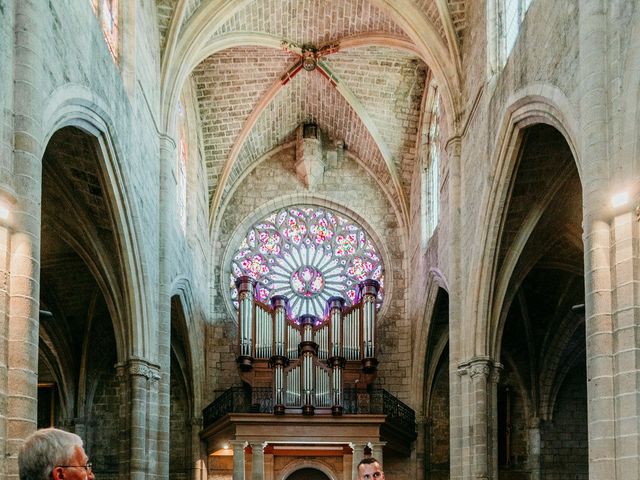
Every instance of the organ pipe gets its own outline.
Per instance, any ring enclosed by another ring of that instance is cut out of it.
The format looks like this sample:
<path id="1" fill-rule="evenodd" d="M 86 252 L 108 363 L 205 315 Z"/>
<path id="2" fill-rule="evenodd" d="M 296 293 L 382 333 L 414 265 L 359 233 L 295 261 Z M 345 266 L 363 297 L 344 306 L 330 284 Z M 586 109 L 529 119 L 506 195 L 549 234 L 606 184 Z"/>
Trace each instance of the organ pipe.
<path id="1" fill-rule="evenodd" d="M 376 303 L 379 284 L 376 280 L 366 280 L 359 285 L 357 303 L 345 310 L 345 300 L 340 297 L 331 297 L 327 304 L 328 319 L 323 325 L 315 315 L 306 314 L 299 316 L 297 324 L 289 318 L 288 300 L 283 296 L 273 296 L 270 301 L 271 309 L 255 299 L 256 280 L 244 275 L 236 280 L 239 305 L 238 319 L 239 335 L 239 355 L 237 360 L 242 370 L 251 370 L 255 358 L 268 359 L 273 372 L 274 414 L 284 414 L 286 407 L 301 407 L 304 415 L 314 415 L 314 407 L 331 408 L 332 414 L 342 415 L 344 398 L 343 379 L 346 362 L 360 360 L 365 374 L 376 370 L 378 361 L 375 357 L 376 340 L 375 331 L 377 310 Z M 297 361 L 297 365 L 288 369 L 291 360 Z M 327 366 L 320 365 L 317 360 L 322 360 Z"/>
<path id="2" fill-rule="evenodd" d="M 240 354 L 237 360 L 242 370 L 248 370 L 252 368 L 253 360 L 253 336 L 254 320 L 253 316 L 254 310 L 254 294 L 256 282 L 254 279 L 248 276 L 240 276 L 236 281 L 236 287 L 238 291 L 239 314 L 239 352 Z"/>

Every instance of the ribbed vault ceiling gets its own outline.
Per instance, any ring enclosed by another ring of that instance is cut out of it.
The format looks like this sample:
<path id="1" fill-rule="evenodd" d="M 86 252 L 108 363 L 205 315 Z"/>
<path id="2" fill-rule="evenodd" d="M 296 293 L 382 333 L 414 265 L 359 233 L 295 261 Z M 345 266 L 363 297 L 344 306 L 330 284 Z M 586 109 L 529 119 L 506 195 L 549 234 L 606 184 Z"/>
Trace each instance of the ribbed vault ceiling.
<path id="1" fill-rule="evenodd" d="M 210 200 L 215 208 L 219 207 L 237 182 L 265 154 L 291 137 L 297 126 L 304 122 L 315 122 L 331 140 L 344 142 L 347 151 L 354 156 L 372 173 L 404 214 L 416 158 L 425 83 L 430 76 L 429 69 L 409 35 L 395 20 L 384 1 L 366 0 L 239 0 L 209 21 L 204 12 L 221 12 L 224 2 L 191 0 L 160 0 L 157 4 L 162 49 L 167 48 L 170 42 L 180 44 L 180 35 L 187 37 L 196 30 L 212 44 L 220 39 L 229 39 L 229 48 L 220 49 L 206 58 L 193 70 L 207 169 Z M 447 32 L 454 32 L 455 44 L 461 42 L 465 24 L 464 1 L 415 0 L 411 8 L 420 10 L 447 49 Z M 339 47 L 317 58 L 335 78 L 333 83 L 317 68 L 312 71 L 301 70 L 289 81 L 284 81 L 285 75 L 299 60 L 300 47 L 307 46 L 318 49 L 330 44 Z M 271 39 L 269 46 L 258 46 L 260 39 Z"/>

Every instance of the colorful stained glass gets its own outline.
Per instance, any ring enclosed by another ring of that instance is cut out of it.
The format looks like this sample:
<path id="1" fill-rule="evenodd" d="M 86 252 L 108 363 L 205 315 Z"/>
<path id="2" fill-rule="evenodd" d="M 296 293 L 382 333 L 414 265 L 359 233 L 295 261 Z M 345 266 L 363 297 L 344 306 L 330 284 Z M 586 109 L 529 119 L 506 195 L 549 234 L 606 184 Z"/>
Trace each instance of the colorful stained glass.
<path id="1" fill-rule="evenodd" d="M 384 270 L 380 255 L 365 230 L 359 225 L 347 218 L 324 208 L 304 206 L 284 209 L 272 213 L 254 224 L 243 238 L 232 257 L 230 268 L 230 293 L 233 300 L 237 299 L 234 280 L 239 274 L 252 276 L 259 282 L 258 298 L 266 302 L 272 295 L 284 295 L 289 298 L 292 313 L 296 316 L 307 313 L 322 316 L 327 299 L 332 296 L 344 297 L 347 305 L 353 304 L 357 296 L 357 284 L 368 277 L 383 282 Z M 382 288 L 378 300 L 383 298 Z"/>

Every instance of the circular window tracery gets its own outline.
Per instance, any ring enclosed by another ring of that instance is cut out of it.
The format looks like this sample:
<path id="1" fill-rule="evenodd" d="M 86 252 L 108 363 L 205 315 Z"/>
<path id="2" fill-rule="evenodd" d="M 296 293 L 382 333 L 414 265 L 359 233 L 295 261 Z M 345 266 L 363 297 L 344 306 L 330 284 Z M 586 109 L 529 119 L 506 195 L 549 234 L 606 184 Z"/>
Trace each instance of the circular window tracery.
<path id="1" fill-rule="evenodd" d="M 304 206 L 285 208 L 272 213 L 251 227 L 232 256 L 230 272 L 230 291 L 233 302 L 237 309 L 237 292 L 235 288 L 235 278 L 242 275 L 249 275 L 258 281 L 257 293 L 259 300 L 264 301 L 275 295 L 285 295 L 289 300 L 292 315 L 313 314 L 322 317 L 326 302 L 332 296 L 340 296 L 346 299 L 346 305 L 350 305 L 355 301 L 358 282 L 370 278 L 378 280 L 381 285 L 378 302 L 382 303 L 383 293 L 384 271 L 380 255 L 369 236 L 361 226 L 349 219 L 326 208 Z"/>

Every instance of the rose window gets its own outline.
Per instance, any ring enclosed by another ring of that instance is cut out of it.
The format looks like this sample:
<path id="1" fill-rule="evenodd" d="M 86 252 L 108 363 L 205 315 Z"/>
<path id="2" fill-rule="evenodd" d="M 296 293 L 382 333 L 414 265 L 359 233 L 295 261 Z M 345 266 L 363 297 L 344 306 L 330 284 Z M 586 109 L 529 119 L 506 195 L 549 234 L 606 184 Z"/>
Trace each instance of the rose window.
<path id="1" fill-rule="evenodd" d="M 238 276 L 248 275 L 257 280 L 257 298 L 265 303 L 273 295 L 284 295 L 289 299 L 292 315 L 297 316 L 307 313 L 322 317 L 326 301 L 332 296 L 342 296 L 346 301 L 346 305 L 351 305 L 356 297 L 357 283 L 369 278 L 377 280 L 383 285 L 383 265 L 377 249 L 363 228 L 351 220 L 326 208 L 312 207 L 291 207 L 274 212 L 252 226 L 246 234 L 232 257 L 230 269 L 230 290 L 233 301 L 237 308 L 237 293 L 234 282 Z M 378 302 L 382 301 L 383 289 L 381 287 Z"/>

